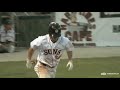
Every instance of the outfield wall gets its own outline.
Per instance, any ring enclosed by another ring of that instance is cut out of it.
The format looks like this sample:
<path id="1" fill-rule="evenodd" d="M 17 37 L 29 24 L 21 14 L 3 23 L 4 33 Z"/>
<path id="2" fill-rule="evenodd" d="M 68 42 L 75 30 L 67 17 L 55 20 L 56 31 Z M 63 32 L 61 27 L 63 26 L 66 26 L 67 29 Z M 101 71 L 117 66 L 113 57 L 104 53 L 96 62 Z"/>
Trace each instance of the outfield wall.
<path id="1" fill-rule="evenodd" d="M 66 36 L 67 37 L 72 41 L 75 46 L 120 46 L 120 12 L 56 12 L 55 15 L 55 21 L 61 24 L 62 28 L 62 35 Z"/>
<path id="2" fill-rule="evenodd" d="M 120 47 L 83 47 L 79 48 L 75 48 L 73 52 L 73 57 L 74 59 L 85 58 L 95 58 L 110 57 L 120 57 Z M 67 58 L 67 54 L 65 51 L 64 54 L 63 54 L 61 59 L 67 59 L 68 57 Z"/>

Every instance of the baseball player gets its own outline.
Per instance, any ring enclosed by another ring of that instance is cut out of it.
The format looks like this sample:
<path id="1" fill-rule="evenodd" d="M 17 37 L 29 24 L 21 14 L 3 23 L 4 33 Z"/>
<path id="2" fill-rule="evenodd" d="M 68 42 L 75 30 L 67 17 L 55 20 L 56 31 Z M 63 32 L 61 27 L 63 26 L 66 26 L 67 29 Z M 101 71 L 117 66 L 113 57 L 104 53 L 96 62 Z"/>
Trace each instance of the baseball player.
<path id="1" fill-rule="evenodd" d="M 26 63 L 27 68 L 32 68 L 35 61 L 36 60 L 32 60 L 32 56 L 33 56 L 35 50 L 37 50 L 38 51 L 37 62 L 34 67 L 34 69 L 37 74 L 39 78 L 55 78 L 56 70 L 60 60 L 60 58 L 62 55 L 65 49 L 67 51 L 68 59 L 69 60 L 66 66 L 68 67 L 69 66 L 68 70 L 72 70 L 73 66 L 72 56 L 72 52 L 74 48 L 70 40 L 67 38 L 61 35 L 61 27 L 58 23 L 54 22 L 52 22 L 49 24 L 49 28 L 48 33 L 50 33 L 43 36 L 40 36 L 32 41 L 30 44 L 30 48 L 28 50 L 27 62 Z"/>

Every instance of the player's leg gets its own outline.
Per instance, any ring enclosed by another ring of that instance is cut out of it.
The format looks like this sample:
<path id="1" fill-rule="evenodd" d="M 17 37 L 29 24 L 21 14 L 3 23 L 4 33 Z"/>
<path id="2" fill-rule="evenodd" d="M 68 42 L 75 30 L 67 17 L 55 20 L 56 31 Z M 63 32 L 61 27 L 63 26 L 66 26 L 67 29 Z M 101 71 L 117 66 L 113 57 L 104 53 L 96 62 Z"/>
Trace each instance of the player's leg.
<path id="1" fill-rule="evenodd" d="M 57 73 L 50 71 L 48 72 L 51 74 L 49 74 L 51 78 L 55 78 L 55 74 Z"/>
<path id="2" fill-rule="evenodd" d="M 45 66 L 42 64 L 38 62 L 37 63 L 34 68 L 35 71 L 39 78 L 55 78 L 55 72 L 56 74 L 55 70 L 56 72 L 56 68 L 51 68 L 47 66 Z"/>
<path id="3" fill-rule="evenodd" d="M 39 78 L 51 78 L 48 71 L 46 67 L 41 64 L 42 63 L 37 62 L 37 63 L 34 68 L 35 71 Z"/>
<path id="4" fill-rule="evenodd" d="M 47 67 L 47 68 L 50 78 L 55 78 L 57 66 L 53 68 Z"/>

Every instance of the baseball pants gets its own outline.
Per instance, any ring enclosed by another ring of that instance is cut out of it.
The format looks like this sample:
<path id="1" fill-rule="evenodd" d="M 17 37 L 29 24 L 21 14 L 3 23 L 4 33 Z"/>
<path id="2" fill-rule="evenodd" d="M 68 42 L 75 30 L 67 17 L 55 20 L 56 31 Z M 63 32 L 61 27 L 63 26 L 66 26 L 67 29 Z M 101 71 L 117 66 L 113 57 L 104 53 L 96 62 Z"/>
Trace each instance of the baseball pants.
<path id="1" fill-rule="evenodd" d="M 56 71 L 56 67 L 54 68 L 52 68 L 46 65 L 44 65 L 38 61 L 37 62 L 37 63 L 34 68 L 35 71 L 38 76 L 38 78 L 55 78 Z"/>

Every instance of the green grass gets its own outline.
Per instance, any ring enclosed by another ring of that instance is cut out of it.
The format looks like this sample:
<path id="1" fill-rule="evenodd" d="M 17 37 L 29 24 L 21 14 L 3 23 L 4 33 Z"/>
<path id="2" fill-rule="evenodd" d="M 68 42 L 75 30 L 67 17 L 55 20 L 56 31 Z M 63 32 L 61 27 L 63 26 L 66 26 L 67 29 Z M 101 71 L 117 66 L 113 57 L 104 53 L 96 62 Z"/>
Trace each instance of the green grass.
<path id="1" fill-rule="evenodd" d="M 57 70 L 56 77 L 57 78 L 120 78 L 120 61 L 120 57 L 110 57 L 108 58 L 97 58 L 81 59 L 83 58 L 79 59 L 75 59 L 74 62 L 74 67 L 72 71 L 68 71 L 67 69 L 69 68 L 66 68 L 67 60 L 61 60 Z M 23 61 L 16 61 L 12 62 L 0 62 L 0 78 L 37 78 L 37 76 L 33 69 L 27 69 L 25 65 L 25 62 Z M 104 72 L 107 73 L 119 73 L 118 75 L 107 75 L 109 74 L 105 75 L 102 75 L 100 74 Z"/>

